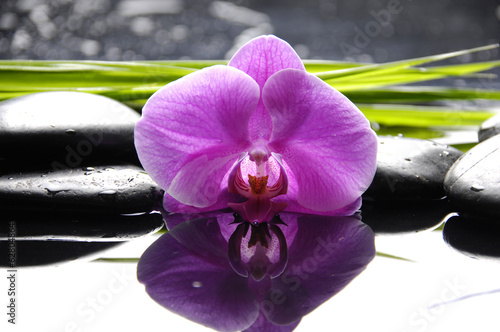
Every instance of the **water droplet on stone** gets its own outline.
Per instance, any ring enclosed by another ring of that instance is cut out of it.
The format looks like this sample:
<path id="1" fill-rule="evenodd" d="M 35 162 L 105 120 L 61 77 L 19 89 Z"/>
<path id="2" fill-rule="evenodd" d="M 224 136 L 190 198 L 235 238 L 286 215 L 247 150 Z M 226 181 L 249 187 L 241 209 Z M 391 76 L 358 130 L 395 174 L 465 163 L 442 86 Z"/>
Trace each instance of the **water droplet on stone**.
<path id="1" fill-rule="evenodd" d="M 93 167 L 85 167 L 84 166 L 83 171 L 93 171 L 96 169 Z"/>
<path id="2" fill-rule="evenodd" d="M 470 188 L 470 190 L 477 192 L 483 191 L 485 189 L 484 186 L 477 184 L 473 184 Z"/>
<path id="3" fill-rule="evenodd" d="M 192 284 L 193 287 L 195 288 L 199 288 L 203 286 L 202 282 L 198 281 L 194 281 Z"/>
<path id="4" fill-rule="evenodd" d="M 448 156 L 450 153 L 447 151 L 443 151 L 442 154 L 444 156 Z"/>
<path id="5" fill-rule="evenodd" d="M 67 134 L 71 135 L 75 135 L 76 133 L 77 132 L 73 129 L 68 129 L 64 132 Z"/>
<path id="6" fill-rule="evenodd" d="M 56 194 L 60 192 L 66 192 L 71 190 L 75 188 L 70 185 L 71 184 L 57 183 L 53 182 L 55 183 L 50 183 L 46 185 L 45 190 L 50 194 Z"/>
<path id="7" fill-rule="evenodd" d="M 116 195 L 117 192 L 114 190 L 105 190 L 100 192 L 99 191 L 99 195 L 107 196 Z"/>
<path id="8" fill-rule="evenodd" d="M 13 180 L 14 178 L 13 177 L 9 177 L 8 180 Z"/>

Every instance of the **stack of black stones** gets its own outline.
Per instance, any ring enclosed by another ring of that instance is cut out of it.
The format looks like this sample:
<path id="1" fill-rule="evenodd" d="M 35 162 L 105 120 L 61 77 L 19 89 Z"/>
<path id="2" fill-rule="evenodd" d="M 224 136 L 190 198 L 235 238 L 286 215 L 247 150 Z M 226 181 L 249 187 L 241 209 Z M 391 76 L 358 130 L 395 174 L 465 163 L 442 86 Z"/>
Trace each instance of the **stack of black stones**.
<path id="1" fill-rule="evenodd" d="M 109 98 L 91 94 L 74 92 L 43 92 L 11 99 L 0 103 L 0 253 L 11 252 L 15 244 L 15 256 L 0 255 L 0 265 L 4 267 L 19 267 L 58 264 L 84 257 L 88 259 L 101 255 L 103 250 L 107 250 L 127 241 L 156 232 L 163 227 L 161 214 L 154 212 L 161 201 L 162 191 L 142 169 L 136 155 L 133 140 L 134 125 L 140 115 L 132 109 Z"/>
<path id="2" fill-rule="evenodd" d="M 443 232 L 445 241 L 459 250 L 473 257 L 500 257 L 500 127 L 500 115 L 496 115 L 483 123 L 478 134 L 480 143 L 464 154 L 453 166 L 447 174 L 444 184 L 449 199 L 461 213 L 447 220 Z"/>
<path id="3" fill-rule="evenodd" d="M 132 239 L 154 233 L 163 228 L 163 220 L 158 212 L 162 199 L 162 191 L 143 170 L 137 158 L 133 140 L 134 126 L 140 115 L 132 109 L 112 99 L 92 94 L 73 92 L 43 92 L 0 102 L 0 252 L 7 253 L 14 240 L 16 253 L 15 266 L 36 266 L 62 263 L 84 257 L 89 258 L 98 257 L 106 250 Z M 380 137 L 377 172 L 374 181 L 363 197 L 362 218 L 377 234 L 413 232 L 435 228 L 446 220 L 443 232 L 446 241 L 460 251 L 473 256 L 500 256 L 500 225 L 497 220 L 500 216 L 500 117 L 494 117 L 484 124 L 479 134 L 481 142 L 465 154 L 455 148 L 425 140 L 401 137 Z M 12 267 L 12 256 L 0 255 L 0 266 Z"/>
<path id="4" fill-rule="evenodd" d="M 362 209 L 363 222 L 371 226 L 376 233 L 418 232 L 444 225 L 443 232 L 444 240 L 453 248 L 471 257 L 500 257 L 500 194 L 500 115 L 491 118 L 482 125 L 478 134 L 479 143 L 465 153 L 452 147 L 425 140 L 400 137 L 379 137 L 379 147 L 376 176 L 371 186 L 365 194 Z"/>

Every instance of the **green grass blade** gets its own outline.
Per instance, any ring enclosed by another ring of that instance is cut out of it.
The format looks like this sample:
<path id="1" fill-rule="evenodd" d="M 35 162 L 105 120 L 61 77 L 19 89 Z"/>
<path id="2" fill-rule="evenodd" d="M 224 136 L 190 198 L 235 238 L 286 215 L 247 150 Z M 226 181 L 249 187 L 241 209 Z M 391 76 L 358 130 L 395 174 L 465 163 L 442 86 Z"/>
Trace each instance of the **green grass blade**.
<path id="1" fill-rule="evenodd" d="M 363 90 L 387 86 L 412 83 L 439 79 L 454 76 L 469 77 L 487 79 L 493 79 L 497 76 L 489 73 L 477 73 L 479 72 L 489 70 L 500 66 L 500 61 L 493 61 L 489 62 L 485 62 L 469 64 L 451 65 L 447 66 L 423 68 L 408 68 L 402 69 L 396 72 L 391 72 L 374 76 L 368 76 L 361 79 L 339 79 L 327 80 L 327 82 L 339 90 L 344 92 L 349 91 Z"/>
<path id="2" fill-rule="evenodd" d="M 332 71 L 342 69 L 364 66 L 369 64 L 338 61 L 312 60 L 306 59 L 303 62 L 305 66 L 306 70 L 312 73 Z M 173 66 L 196 69 L 201 69 L 206 67 L 220 64 L 223 65 L 227 65 L 228 61 L 224 60 L 203 60 L 205 61 L 193 60 L 188 61 L 184 60 L 176 60 L 172 61 L 142 61 L 149 64 L 165 65 L 168 66 Z"/>
<path id="3" fill-rule="evenodd" d="M 194 60 L 186 61 L 140 61 L 136 62 L 102 61 L 46 61 L 0 60 L 0 99 L 7 99 L 35 92 L 62 90 L 77 91 L 101 94 L 125 102 L 135 103 L 137 107 L 161 86 L 204 67 L 219 64 L 228 64 L 225 60 L 203 61 Z M 499 93 L 495 91 L 481 91 L 422 88 L 411 91 L 387 86 L 424 81 L 455 75 L 469 75 L 494 68 L 500 65 L 500 61 L 496 61 L 425 68 L 414 68 L 410 66 L 492 48 L 497 45 L 490 46 L 421 58 L 399 61 L 383 64 L 370 64 L 330 61 L 304 60 L 306 68 L 349 96 L 354 102 L 373 103 L 395 103 L 414 102 L 418 103 L 444 99 L 499 99 Z"/>
<path id="4" fill-rule="evenodd" d="M 415 261 L 405 258 L 389 254 L 380 252 L 377 251 L 376 254 L 378 257 L 382 257 L 387 258 L 399 260 L 410 262 L 415 262 Z"/>
<path id="5" fill-rule="evenodd" d="M 402 87 L 391 87 L 383 89 L 374 89 L 347 91 L 343 93 L 354 102 L 357 103 L 415 103 L 430 102 L 448 100 L 468 100 L 477 99 L 500 100 L 500 91 L 495 90 L 475 89 L 453 88 L 447 88 L 422 86 Z"/>
<path id="6" fill-rule="evenodd" d="M 321 79 L 326 80 L 335 79 L 340 80 L 340 78 L 349 79 L 356 77 L 358 79 L 363 77 L 383 74 L 396 71 L 402 69 L 417 66 L 428 63 L 444 60 L 446 59 L 476 52 L 489 50 L 498 47 L 498 44 L 494 44 L 481 47 L 458 51 L 423 57 L 385 63 L 369 65 L 364 66 L 317 73 L 315 74 Z"/>
<path id="7" fill-rule="evenodd" d="M 91 262 L 96 262 L 115 263 L 137 263 L 139 262 L 139 258 L 99 258 L 94 260 Z"/>
<path id="8" fill-rule="evenodd" d="M 363 104 L 358 104 L 358 106 L 368 119 L 381 125 L 391 126 L 414 127 L 455 127 L 478 126 L 487 119 L 496 114 L 494 111 L 484 110 L 465 111 L 453 109 L 446 107 L 422 106 L 405 105 Z"/>

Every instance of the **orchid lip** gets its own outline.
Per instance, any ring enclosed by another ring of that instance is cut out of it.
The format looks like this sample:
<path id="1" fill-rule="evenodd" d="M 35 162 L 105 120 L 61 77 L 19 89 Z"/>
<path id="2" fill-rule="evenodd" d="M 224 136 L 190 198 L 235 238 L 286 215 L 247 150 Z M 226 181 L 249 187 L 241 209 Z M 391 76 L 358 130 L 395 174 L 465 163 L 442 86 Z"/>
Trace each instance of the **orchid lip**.
<path id="1" fill-rule="evenodd" d="M 268 222 L 277 214 L 284 210 L 289 204 L 282 202 L 273 202 L 271 199 L 279 195 L 286 194 L 288 189 L 288 177 L 282 162 L 280 155 L 273 153 L 264 162 L 264 158 L 259 159 L 262 164 L 257 164 L 248 153 L 242 155 L 230 173 L 228 180 L 228 191 L 231 193 L 236 193 L 248 199 L 248 200 L 242 203 L 228 203 L 228 206 L 240 215 L 245 220 L 252 223 Z M 244 161 L 246 163 L 245 169 L 253 169 L 256 175 L 247 174 L 249 180 L 245 180 L 242 171 Z M 255 148 L 250 152 L 260 157 L 264 148 Z M 275 179 L 273 184 L 269 185 L 269 181 L 272 168 L 275 168 L 272 175 Z M 249 167 L 253 163 L 253 168 Z M 267 165 L 272 162 L 272 165 Z"/>

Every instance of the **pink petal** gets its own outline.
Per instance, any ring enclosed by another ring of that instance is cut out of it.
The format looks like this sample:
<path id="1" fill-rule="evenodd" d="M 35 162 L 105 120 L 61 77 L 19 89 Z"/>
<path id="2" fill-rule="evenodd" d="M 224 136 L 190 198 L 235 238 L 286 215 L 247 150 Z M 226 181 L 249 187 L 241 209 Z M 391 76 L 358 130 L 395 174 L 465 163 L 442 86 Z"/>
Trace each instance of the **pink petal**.
<path id="1" fill-rule="evenodd" d="M 340 209 L 356 201 L 371 183 L 376 169 L 377 142 L 375 133 L 371 129 L 368 121 L 358 108 L 339 92 L 312 74 L 292 69 L 287 69 L 274 74 L 267 82 L 263 90 L 262 99 L 273 120 L 273 132 L 269 146 L 272 151 L 282 154 L 284 160 L 292 172 L 298 188 L 295 194 L 291 190 L 287 196 L 292 200 L 296 199 L 299 204 L 308 209 L 321 212 Z"/>
<path id="2" fill-rule="evenodd" d="M 150 176 L 172 197 L 184 204 L 200 207 L 206 207 L 216 203 L 221 190 L 227 185 L 221 182 L 242 151 L 247 151 L 250 145 L 248 129 L 248 122 L 259 100 L 259 88 L 255 81 L 243 72 L 227 66 L 213 66 L 188 75 L 163 87 L 150 98 L 144 107 L 142 117 L 136 125 L 135 132 L 135 143 L 141 163 Z"/>
<path id="3" fill-rule="evenodd" d="M 228 65 L 241 70 L 251 76 L 259 85 L 261 90 L 269 77 L 282 69 L 291 68 L 305 71 L 305 68 L 299 56 L 287 42 L 272 35 L 256 37 L 240 48 L 230 61 Z M 268 113 L 260 101 L 257 109 L 250 122 L 250 134 L 253 140 L 260 138 L 269 139 L 272 129 L 272 123 Z"/>
<path id="4" fill-rule="evenodd" d="M 275 73 L 283 69 L 289 68 L 298 69 L 304 71 L 306 70 L 300 58 L 290 45 L 285 41 L 272 35 L 262 36 L 253 39 L 241 47 L 232 58 L 228 65 L 236 68 L 250 75 L 259 85 L 262 89 L 268 78 Z"/>

